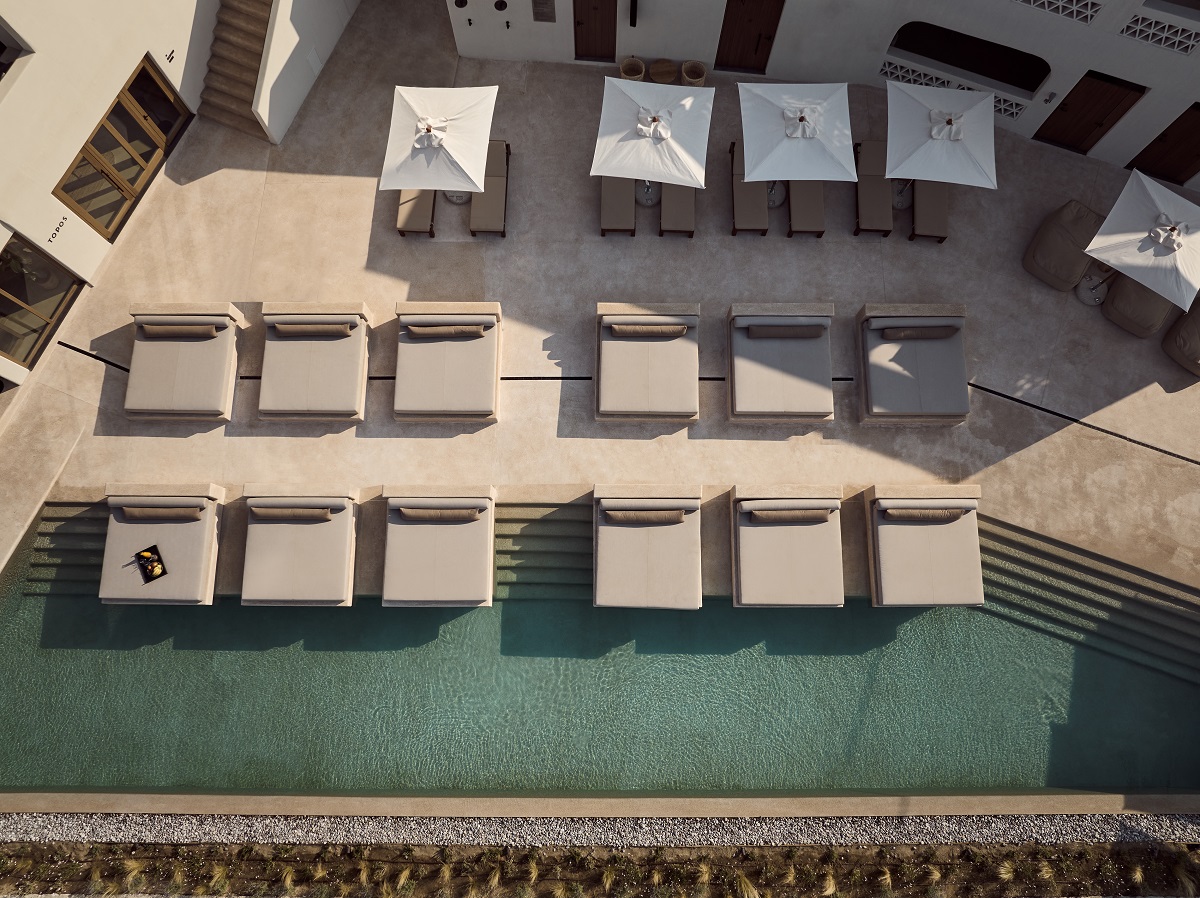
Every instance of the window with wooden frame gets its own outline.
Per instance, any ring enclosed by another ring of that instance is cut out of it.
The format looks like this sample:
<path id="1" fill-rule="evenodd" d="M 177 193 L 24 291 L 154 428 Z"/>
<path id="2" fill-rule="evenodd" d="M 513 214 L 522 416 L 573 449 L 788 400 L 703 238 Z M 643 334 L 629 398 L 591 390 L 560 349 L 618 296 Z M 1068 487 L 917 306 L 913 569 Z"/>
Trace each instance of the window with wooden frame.
<path id="1" fill-rule="evenodd" d="M 54 195 L 109 240 L 113 238 L 190 117 L 190 112 L 147 58 L 140 63 L 53 191 Z"/>
<path id="2" fill-rule="evenodd" d="M 0 355 L 26 368 L 31 367 L 73 299 L 82 287 L 82 282 L 60 265 L 14 234 L 0 249 Z"/>

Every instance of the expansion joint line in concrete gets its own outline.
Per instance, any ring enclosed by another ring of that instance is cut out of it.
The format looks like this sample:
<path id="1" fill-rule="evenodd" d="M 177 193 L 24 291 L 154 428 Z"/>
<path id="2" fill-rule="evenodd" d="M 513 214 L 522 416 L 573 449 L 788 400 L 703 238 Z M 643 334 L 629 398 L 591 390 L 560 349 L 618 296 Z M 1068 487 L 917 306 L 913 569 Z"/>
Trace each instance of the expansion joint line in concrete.
<path id="1" fill-rule="evenodd" d="M 56 341 L 58 345 L 70 350 L 107 365 L 128 373 L 130 369 L 125 366 L 84 349 L 62 341 Z"/>

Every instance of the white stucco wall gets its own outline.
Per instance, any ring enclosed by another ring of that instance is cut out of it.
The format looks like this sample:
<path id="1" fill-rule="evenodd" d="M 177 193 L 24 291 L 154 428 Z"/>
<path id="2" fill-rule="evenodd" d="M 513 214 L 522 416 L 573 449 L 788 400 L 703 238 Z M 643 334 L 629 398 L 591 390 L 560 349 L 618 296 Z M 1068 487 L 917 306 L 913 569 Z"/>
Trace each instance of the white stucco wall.
<path id="1" fill-rule="evenodd" d="M 111 245 L 52 195 L 52 191 L 143 56 L 149 55 L 192 110 L 198 107 L 219 0 L 58 0 L 54 4 L 25 0 L 0 0 L 0 18 L 34 51 L 18 61 L 0 83 L 0 155 L 0 220 L 77 274 L 90 280 Z"/>
<path id="2" fill-rule="evenodd" d="M 842 81 L 882 85 L 879 70 L 897 30 L 909 21 L 926 21 L 1041 56 L 1051 66 L 1051 74 L 1018 120 L 996 117 L 998 125 L 1030 137 L 1082 76 L 1091 69 L 1147 86 L 1145 97 L 1091 150 L 1091 155 L 1123 166 L 1191 104 L 1200 99 L 1200 49 L 1187 55 L 1125 37 L 1119 33 L 1134 14 L 1145 14 L 1200 30 L 1198 22 L 1142 7 L 1142 0 L 1106 0 L 1090 25 L 1008 0 L 786 0 L 766 76 L 781 81 Z M 532 24 L 529 0 L 513 0 L 504 14 L 493 13 L 489 0 L 471 0 L 460 10 L 447 0 L 460 55 L 465 57 L 573 61 L 574 42 L 571 0 L 558 0 L 558 25 Z M 720 36 L 726 0 L 640 0 L 637 27 L 629 28 L 629 0 L 618 0 L 617 60 L 633 54 L 647 61 L 662 57 L 681 61 L 694 58 L 712 67 Z M 1200 188 L 1200 176 L 1187 185 Z"/>
<path id="3" fill-rule="evenodd" d="M 280 143 L 337 43 L 360 0 L 275 0 L 273 7 L 252 109 L 273 143 Z"/>

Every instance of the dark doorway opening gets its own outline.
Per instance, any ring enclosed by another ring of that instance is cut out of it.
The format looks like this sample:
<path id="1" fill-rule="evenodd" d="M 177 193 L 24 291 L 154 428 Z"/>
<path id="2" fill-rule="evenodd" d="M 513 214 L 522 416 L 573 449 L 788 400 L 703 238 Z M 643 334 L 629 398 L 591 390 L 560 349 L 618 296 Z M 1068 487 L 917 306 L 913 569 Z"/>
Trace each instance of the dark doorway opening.
<path id="1" fill-rule="evenodd" d="M 719 43 L 714 68 L 749 73 L 764 74 L 766 70 L 785 0 L 727 0 Z"/>
<path id="2" fill-rule="evenodd" d="M 1088 71 L 1059 104 L 1034 135 L 1035 139 L 1077 152 L 1085 154 L 1131 109 L 1145 92 L 1146 88 L 1099 72 Z"/>
<path id="3" fill-rule="evenodd" d="M 956 69 L 983 81 L 1012 88 L 1032 99 L 1050 73 L 1050 65 L 1038 56 L 974 36 L 924 22 L 910 22 L 900 28 L 892 42 L 891 49 L 906 57 L 919 57 L 942 69 Z"/>
<path id="4" fill-rule="evenodd" d="M 608 62 L 615 62 L 617 22 L 617 7 L 616 0 L 574 0 L 574 16 L 575 59 L 579 60 Z"/>
<path id="5" fill-rule="evenodd" d="M 1127 167 L 1137 169 L 1152 177 L 1179 184 L 1184 184 L 1200 173 L 1200 103 L 1195 103 L 1181 115 L 1138 154 Z"/>

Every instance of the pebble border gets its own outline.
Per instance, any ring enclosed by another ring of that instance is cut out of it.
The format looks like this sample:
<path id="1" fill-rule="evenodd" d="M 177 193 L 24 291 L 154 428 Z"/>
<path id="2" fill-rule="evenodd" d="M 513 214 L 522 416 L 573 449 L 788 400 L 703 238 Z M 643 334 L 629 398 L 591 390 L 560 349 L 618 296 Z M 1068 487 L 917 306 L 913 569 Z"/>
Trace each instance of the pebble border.
<path id="1" fill-rule="evenodd" d="M 674 847 L 760 845 L 867 845 L 884 844 L 1023 843 L 1200 842 L 1200 815 L 1052 814 L 1033 815 L 782 817 L 742 818 L 651 817 L 631 818 L 555 818 L 326 816 L 72 813 L 0 813 L 0 842 L 40 841 L 146 843 L 378 844 L 536 846 Z"/>

